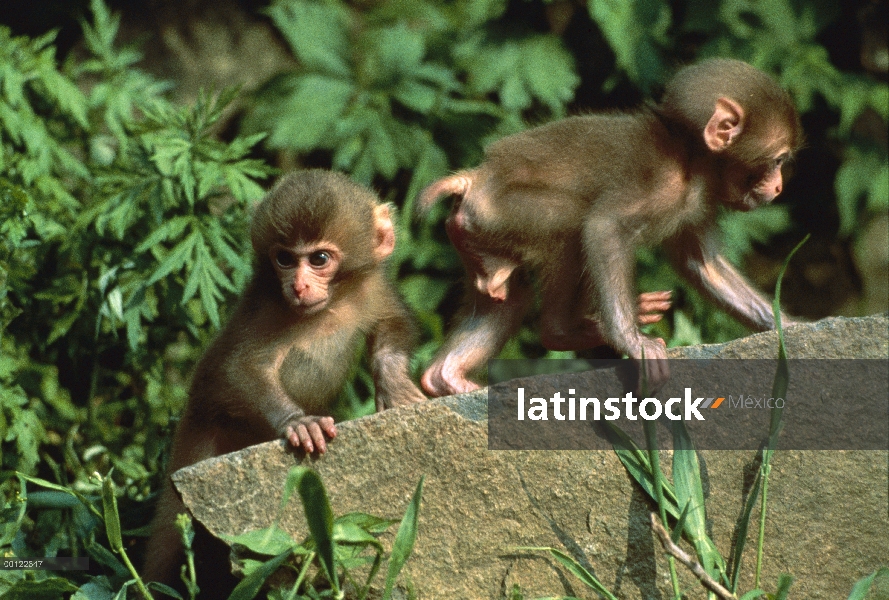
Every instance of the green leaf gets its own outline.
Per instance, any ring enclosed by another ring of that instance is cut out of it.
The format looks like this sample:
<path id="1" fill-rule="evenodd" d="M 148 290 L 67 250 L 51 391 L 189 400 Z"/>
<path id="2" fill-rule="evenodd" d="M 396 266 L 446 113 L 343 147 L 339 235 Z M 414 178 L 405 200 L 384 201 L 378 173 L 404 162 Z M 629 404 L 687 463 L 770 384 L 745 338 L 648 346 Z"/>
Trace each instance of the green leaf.
<path id="1" fill-rule="evenodd" d="M 615 54 L 618 66 L 628 74 L 631 79 L 646 89 L 661 81 L 665 72 L 665 67 L 660 48 L 667 41 L 667 33 L 672 23 L 670 5 L 664 0 L 588 0 L 587 5 L 590 16 L 598 25 Z"/>
<path id="2" fill-rule="evenodd" d="M 835 178 L 835 188 L 840 216 L 840 235 L 847 236 L 852 234 L 858 221 L 858 216 L 865 197 L 869 204 L 878 207 L 889 205 L 889 184 L 879 179 L 889 173 L 889 167 L 884 153 L 866 151 L 853 147 L 849 151 Z"/>
<path id="3" fill-rule="evenodd" d="M 685 530 L 686 522 L 688 517 L 690 505 L 689 504 L 685 504 L 681 513 L 670 535 L 671 540 L 674 544 L 678 544 L 682 536 L 683 531 Z"/>
<path id="4" fill-rule="evenodd" d="M 110 551 L 104 546 L 95 542 L 91 542 L 85 547 L 91 559 L 113 571 L 114 575 L 119 578 L 124 578 L 129 576 L 129 572 L 127 568 L 115 554 Z"/>
<path id="5" fill-rule="evenodd" d="M 870 187 L 868 191 L 867 206 L 868 210 L 875 212 L 885 211 L 889 206 L 889 162 L 884 154 L 882 165 L 878 167 L 877 174 L 873 179 Z"/>
<path id="6" fill-rule="evenodd" d="M 234 241 L 232 237 L 219 221 L 214 219 L 209 224 L 204 231 L 207 240 L 217 255 L 227 262 L 226 263 L 243 277 L 249 274 L 251 270 L 250 263 L 233 247 Z M 248 248 L 239 249 L 246 253 Z"/>
<path id="7" fill-rule="evenodd" d="M 15 583 L 4 592 L 3 597 L 4 600 L 57 600 L 64 597 L 64 594 L 69 594 L 77 591 L 77 586 L 63 578 L 59 577 L 50 577 L 37 581 L 22 580 Z"/>
<path id="8" fill-rule="evenodd" d="M 333 516 L 323 483 L 316 472 L 305 467 L 295 466 L 290 471 L 288 475 L 288 484 L 285 488 L 285 492 L 292 482 L 300 496 L 312 539 L 315 543 L 320 561 L 328 579 L 335 591 L 339 589 L 338 576 L 335 565 L 333 531 Z M 282 505 L 285 503 L 282 497 Z"/>
<path id="9" fill-rule="evenodd" d="M 159 265 L 148 279 L 145 285 L 151 285 L 172 272 L 181 270 L 190 259 L 195 248 L 199 241 L 200 237 L 198 232 L 194 231 L 184 240 L 175 246 L 161 261 Z"/>
<path id="10" fill-rule="evenodd" d="M 81 127 L 87 128 L 89 125 L 87 117 L 87 100 L 80 88 L 71 80 L 54 69 L 44 71 L 45 90 L 50 97 L 55 100 L 62 111 L 71 115 Z"/>
<path id="11" fill-rule="evenodd" d="M 369 31 L 368 35 L 373 45 L 372 54 L 365 55 L 366 67 L 372 68 L 373 72 L 368 74 L 378 81 L 385 82 L 389 80 L 393 81 L 403 75 L 413 72 L 421 63 L 426 51 L 423 33 L 418 30 L 409 28 L 404 21 L 399 21 L 393 26 Z"/>
<path id="12" fill-rule="evenodd" d="M 506 9 L 507 5 L 507 0 L 471 0 L 448 3 L 444 3 L 446 7 L 451 9 L 452 13 L 451 19 L 454 24 L 455 28 L 464 28 L 469 31 L 477 28 L 487 22 L 501 17 Z"/>
<path id="13" fill-rule="evenodd" d="M 229 600 L 253 600 L 257 595 L 265 582 L 283 563 L 289 559 L 292 551 L 288 550 L 263 563 L 260 568 L 254 569 L 242 580 L 238 584 L 229 597 Z"/>
<path id="14" fill-rule="evenodd" d="M 108 539 L 112 550 L 118 553 L 123 552 L 123 543 L 114 485 L 110 476 L 105 476 L 102 480 L 102 497 L 104 521 Z"/>
<path id="15" fill-rule="evenodd" d="M 613 446 L 616 454 L 632 477 L 651 498 L 656 501 L 656 495 L 653 482 L 652 467 L 646 454 L 619 428 L 608 422 L 610 431 L 614 434 Z M 669 481 L 663 480 L 663 493 L 666 504 L 666 511 L 673 517 L 678 519 L 680 515 L 675 492 Z"/>
<path id="16" fill-rule="evenodd" d="M 548 106 L 554 116 L 564 116 L 566 104 L 574 98 L 574 91 L 581 81 L 576 74 L 572 56 L 563 46 L 559 38 L 552 36 L 536 36 L 523 43 L 520 66 L 525 84 L 530 94 Z"/>
<path id="17" fill-rule="evenodd" d="M 146 584 L 147 589 L 158 591 L 168 596 L 179 600 L 183 600 L 183 597 L 174 589 L 164 584 L 157 582 L 150 582 Z M 125 600 L 130 597 L 130 596 L 125 593 L 125 588 L 120 591 L 124 595 L 119 598 L 115 598 L 115 600 Z M 127 582 L 131 584 L 135 582 Z"/>
<path id="18" fill-rule="evenodd" d="M 359 512 L 353 512 L 336 518 L 334 524 L 337 525 L 355 525 L 371 533 L 383 533 L 392 525 L 400 521 L 396 519 L 386 519 L 365 513 Z"/>
<path id="19" fill-rule="evenodd" d="M 250 531 L 241 535 L 226 538 L 228 542 L 239 544 L 256 553 L 267 555 L 278 555 L 287 551 L 292 553 L 297 545 L 287 532 L 282 529 L 276 524 L 273 524 L 267 528 Z"/>
<path id="20" fill-rule="evenodd" d="M 369 135 L 367 149 L 372 155 L 373 164 L 375 171 L 381 174 L 388 179 L 393 178 L 399 166 L 396 159 L 397 151 L 397 147 L 390 131 L 387 125 L 389 125 L 388 119 L 379 116 L 374 121 L 372 126 L 369 130 Z"/>
<path id="21" fill-rule="evenodd" d="M 684 530 L 694 546 L 701 566 L 717 581 L 722 579 L 721 574 L 725 569 L 724 559 L 707 533 L 705 502 L 699 464 L 696 451 L 683 422 L 673 423 L 673 483 L 678 505 L 683 507 L 687 515 Z"/>
<path id="22" fill-rule="evenodd" d="M 409 79 L 405 79 L 400 82 L 393 91 L 393 98 L 405 106 L 422 114 L 429 114 L 436 105 L 439 98 L 439 91 L 431 86 Z"/>
<path id="23" fill-rule="evenodd" d="M 588 587 L 594 590 L 601 596 L 609 600 L 617 600 L 617 598 L 592 574 L 576 560 L 562 551 L 551 547 L 519 547 L 518 550 L 537 551 L 547 552 L 558 562 L 570 572 L 577 577 Z"/>
<path id="24" fill-rule="evenodd" d="M 273 148 L 290 148 L 296 150 L 308 150 L 327 145 L 331 130 L 342 116 L 354 92 L 354 87 L 351 82 L 322 75 L 310 74 L 296 79 L 296 86 L 289 96 L 277 103 L 276 110 L 279 114 L 271 123 L 272 131 L 267 144 Z"/>
<path id="25" fill-rule="evenodd" d="M 411 501 L 403 517 L 396 536 L 389 562 L 383 596 L 383 600 L 389 600 L 397 577 L 410 555 L 416 540 L 418 525 L 419 511 L 425 475 L 420 478 Z"/>
<path id="26" fill-rule="evenodd" d="M 884 584 L 889 585 L 889 568 L 882 567 L 867 576 L 857 581 L 854 585 L 847 600 L 866 600 L 874 581 L 878 579 L 883 580 Z"/>
<path id="27" fill-rule="evenodd" d="M 259 161 L 241 161 L 228 165 L 222 165 L 222 172 L 225 183 L 229 188 L 234 198 L 240 202 L 248 202 L 258 200 L 264 196 L 265 190 L 252 178 L 263 178 L 272 173 L 272 170 Z"/>
<path id="28" fill-rule="evenodd" d="M 347 59 L 350 47 L 347 29 L 349 14 L 345 7 L 337 3 L 314 2 L 309 0 L 277 0 L 266 11 L 284 36 L 297 58 L 306 69 L 346 77 L 350 76 L 350 67 Z"/>
<path id="29" fill-rule="evenodd" d="M 415 312 L 423 312 L 427 313 L 434 312 L 444 298 L 451 286 L 449 281 L 438 279 L 432 279 L 425 275 L 416 274 L 407 276 L 399 282 L 399 290 L 407 303 Z"/>
<path id="30" fill-rule="evenodd" d="M 737 591 L 740 577 L 742 562 L 753 511 L 757 503 L 762 485 L 762 470 L 758 468 L 755 474 L 753 483 L 750 488 L 741 514 L 738 520 L 737 528 L 732 555 L 734 559 L 731 569 L 730 578 L 732 591 Z"/>
<path id="31" fill-rule="evenodd" d="M 76 593 L 71 598 L 71 600 L 111 600 L 114 596 L 114 590 L 110 581 L 105 575 L 95 577 L 80 587 Z"/>
<path id="32" fill-rule="evenodd" d="M 738 264 L 752 251 L 755 243 L 762 244 L 767 244 L 774 236 L 788 231 L 791 226 L 790 212 L 787 206 L 781 205 L 770 205 L 761 207 L 755 211 L 742 212 L 734 211 L 722 213 L 719 217 L 719 228 L 722 233 L 722 245 L 725 255 L 729 261 Z"/>
<path id="33" fill-rule="evenodd" d="M 777 589 L 774 595 L 774 600 L 786 600 L 789 596 L 789 592 L 794 578 L 788 574 L 780 574 Z"/>
<path id="34" fill-rule="evenodd" d="M 134 249 L 134 253 L 141 253 L 156 246 L 161 243 L 170 241 L 179 238 L 185 229 L 187 227 L 194 222 L 194 217 L 190 216 L 174 216 L 157 228 Z"/>
<path id="35" fill-rule="evenodd" d="M 530 107 L 535 98 L 545 105 L 556 115 L 564 115 L 564 105 L 573 98 L 574 90 L 580 81 L 575 72 L 572 56 L 563 47 L 560 40 L 554 36 L 536 35 L 518 40 L 509 40 L 498 46 L 490 45 L 481 45 L 478 39 L 471 38 L 456 47 L 455 53 L 468 72 L 470 90 L 476 94 L 483 95 L 497 90 L 503 108 L 509 111 L 520 111 Z"/>
<path id="36" fill-rule="evenodd" d="M 371 545 L 382 551 L 382 546 L 378 540 L 372 535 L 355 523 L 345 522 L 335 522 L 333 528 L 333 539 L 338 544 L 342 543 L 346 544 L 367 546 L 365 545 Z"/>

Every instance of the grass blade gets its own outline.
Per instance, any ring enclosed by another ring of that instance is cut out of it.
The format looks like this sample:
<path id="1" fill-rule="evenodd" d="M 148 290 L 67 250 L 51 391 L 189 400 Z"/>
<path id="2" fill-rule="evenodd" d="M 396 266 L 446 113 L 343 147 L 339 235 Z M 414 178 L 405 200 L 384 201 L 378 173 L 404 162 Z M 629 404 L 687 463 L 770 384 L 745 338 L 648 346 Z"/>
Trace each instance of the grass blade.
<path id="1" fill-rule="evenodd" d="M 613 448 L 619 459 L 636 482 L 652 499 L 657 500 L 652 475 L 652 471 L 648 456 L 620 428 L 610 423 L 606 423 L 616 437 L 613 441 Z M 680 513 L 674 489 L 668 481 L 663 481 L 663 493 L 667 512 L 673 517 L 679 519 Z"/>
<path id="2" fill-rule="evenodd" d="M 600 596 L 609 600 L 618 600 L 599 580 L 573 558 L 562 551 L 551 547 L 521 547 L 517 550 L 530 551 L 540 551 L 549 553 L 553 558 L 590 588 L 597 592 Z"/>
<path id="3" fill-rule="evenodd" d="M 239 582 L 229 597 L 229 600 L 251 600 L 256 597 L 265 581 L 291 556 L 292 552 L 288 550 L 264 563 Z"/>
<path id="4" fill-rule="evenodd" d="M 669 525 L 667 519 L 667 501 L 664 494 L 665 480 L 659 461 L 659 451 L 657 441 L 656 422 L 644 421 L 643 428 L 645 435 L 653 486 L 655 494 L 655 499 L 658 506 L 660 519 L 665 529 L 669 532 Z M 674 597 L 679 600 L 681 595 L 675 563 L 673 556 L 667 556 Z M 643 375 L 643 391 L 640 395 L 645 396 L 645 378 Z"/>
<path id="5" fill-rule="evenodd" d="M 688 516 L 685 530 L 696 551 L 698 560 L 707 573 L 717 581 L 725 576 L 725 561 L 706 531 L 706 510 L 698 458 L 694 445 L 683 423 L 678 422 L 673 424 L 674 453 L 673 458 L 673 477 L 674 487 L 679 504 L 685 506 L 688 511 Z"/>
<path id="6" fill-rule="evenodd" d="M 783 407 L 776 406 L 771 409 L 770 418 L 770 427 L 767 447 L 763 452 L 763 458 L 761 467 L 762 493 L 755 571 L 754 587 L 759 587 L 761 573 L 764 542 L 765 523 L 767 514 L 768 484 L 771 466 L 770 461 L 777 445 L 778 437 L 783 426 Z M 780 301 L 782 281 L 790 261 L 795 254 L 809 239 L 808 234 L 789 254 L 785 260 L 779 273 L 773 303 L 773 313 L 775 317 L 775 324 L 778 334 L 778 365 L 773 383 L 772 392 L 772 398 L 786 398 L 789 381 L 789 373 L 780 308 Z"/>
<path id="7" fill-rule="evenodd" d="M 746 545 L 746 541 L 753 509 L 757 502 L 762 482 L 762 474 L 761 470 L 757 469 L 754 481 L 751 487 L 737 526 L 736 537 L 732 555 L 733 559 L 730 576 L 731 585 L 730 588 L 732 592 L 736 593 L 739 582 L 743 553 Z"/>
<path id="8" fill-rule="evenodd" d="M 333 523 L 333 515 L 325 489 L 319 475 L 314 471 L 305 467 L 296 466 L 292 468 L 287 481 L 294 481 L 302 502 L 305 515 L 310 532 L 316 546 L 320 562 L 334 591 L 339 593 L 339 585 L 334 556 Z"/>
<path id="9" fill-rule="evenodd" d="M 865 600 L 867 597 L 875 580 L 878 578 L 889 582 L 889 568 L 885 567 L 882 567 L 870 575 L 857 581 L 854 586 L 847 600 Z"/>
<path id="10" fill-rule="evenodd" d="M 417 535 L 419 510 L 425 475 L 420 478 L 411 501 L 403 517 L 394 541 L 391 555 L 389 560 L 383 600 L 389 600 L 393 590 L 396 578 L 411 554 Z"/>

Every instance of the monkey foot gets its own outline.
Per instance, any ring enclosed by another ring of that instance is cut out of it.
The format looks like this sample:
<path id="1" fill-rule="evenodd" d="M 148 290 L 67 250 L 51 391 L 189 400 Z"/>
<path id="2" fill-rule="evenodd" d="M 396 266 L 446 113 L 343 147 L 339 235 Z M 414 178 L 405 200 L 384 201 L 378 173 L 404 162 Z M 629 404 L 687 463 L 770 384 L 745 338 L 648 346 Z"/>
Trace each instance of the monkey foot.
<path id="1" fill-rule="evenodd" d="M 440 364 L 435 364 L 426 370 L 421 379 L 421 386 L 426 393 L 433 397 L 439 397 L 474 391 L 482 387 L 468 379 L 461 373 L 454 371 L 447 372 L 445 366 Z"/>

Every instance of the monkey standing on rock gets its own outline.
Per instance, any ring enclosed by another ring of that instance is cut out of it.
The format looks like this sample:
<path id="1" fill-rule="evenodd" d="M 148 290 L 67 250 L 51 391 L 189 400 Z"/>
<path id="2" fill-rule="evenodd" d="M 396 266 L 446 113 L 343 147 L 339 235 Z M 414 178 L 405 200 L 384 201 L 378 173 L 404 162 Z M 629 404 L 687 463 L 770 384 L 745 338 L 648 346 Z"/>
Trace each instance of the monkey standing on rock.
<path id="1" fill-rule="evenodd" d="M 571 117 L 504 138 L 489 147 L 482 165 L 435 182 L 425 190 L 417 206 L 422 213 L 444 195 L 457 195 L 447 222 L 447 232 L 463 262 L 472 285 L 460 321 L 421 379 L 424 390 L 435 397 L 478 388 L 469 377 L 497 353 L 518 328 L 534 296 L 527 273 L 538 273 L 542 290 L 540 326 L 543 345 L 552 350 L 581 350 L 605 343 L 638 361 L 645 357 L 650 381 L 656 387 L 668 377 L 664 342 L 644 336 L 636 325 L 658 319 L 652 313 L 669 307 L 669 293 L 642 294 L 638 311 L 633 301 L 635 252 L 640 245 L 665 244 L 678 270 L 723 308 L 755 331 L 774 327 L 771 305 L 719 254 L 713 239 L 717 207 L 746 211 L 772 201 L 782 190 L 782 165 L 803 142 L 799 118 L 789 96 L 766 74 L 739 60 L 713 59 L 681 69 L 668 83 L 661 102 L 634 112 Z"/>
<path id="2" fill-rule="evenodd" d="M 230 320 L 199 361 L 190 390 L 188 403 L 175 433 L 168 473 L 202 460 L 282 437 L 295 448 L 321 453 L 326 451 L 326 438 L 334 438 L 337 431 L 328 411 L 352 368 L 358 344 L 367 338 L 378 410 L 426 400 L 409 376 L 409 361 L 414 335 L 411 318 L 385 274 L 384 261 L 396 247 L 389 205 L 379 203 L 374 194 L 340 174 L 319 170 L 309 170 L 285 175 L 255 209 L 250 235 L 255 255 L 253 276 Z M 185 509 L 168 479 L 158 505 L 146 554 L 145 579 L 175 585 L 184 556 L 174 518 Z M 212 565 L 212 572 L 200 572 L 202 586 L 214 586 L 225 563 Z"/>

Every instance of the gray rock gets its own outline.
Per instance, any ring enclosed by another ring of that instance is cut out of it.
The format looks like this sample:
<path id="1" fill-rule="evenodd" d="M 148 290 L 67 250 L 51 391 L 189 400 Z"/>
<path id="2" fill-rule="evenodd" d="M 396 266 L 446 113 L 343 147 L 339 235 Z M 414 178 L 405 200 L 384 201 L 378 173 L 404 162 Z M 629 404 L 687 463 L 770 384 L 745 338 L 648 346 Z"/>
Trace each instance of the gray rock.
<path id="1" fill-rule="evenodd" d="M 487 448 L 486 391 L 480 391 L 389 411 L 338 425 L 339 435 L 322 458 L 297 457 L 279 440 L 203 462 L 173 473 L 173 481 L 193 515 L 216 535 L 234 535 L 269 525 L 276 514 L 286 473 L 295 464 L 311 465 L 326 483 L 335 515 L 357 510 L 397 519 L 403 514 L 421 474 L 426 476 L 417 544 L 400 580 L 420 598 L 499 599 L 518 584 L 527 598 L 561 595 L 596 598 L 580 581 L 543 554 L 517 549 L 523 546 L 552 546 L 567 552 L 594 573 L 618 598 L 671 598 L 667 562 L 647 523 L 652 506 L 611 451 L 492 451 Z M 847 598 L 854 581 L 889 563 L 889 507 L 886 450 L 870 451 L 778 451 L 774 458 L 770 483 L 762 587 L 773 592 L 780 573 L 794 576 L 793 598 Z M 889 319 L 883 315 L 863 318 L 835 318 L 789 328 L 785 335 L 790 358 L 889 358 Z M 709 522 L 716 545 L 727 558 L 752 473 L 753 451 L 701 451 Z M 723 344 L 671 350 L 671 357 L 774 358 L 778 339 L 773 331 Z M 297 499 L 290 504 L 282 524 L 298 540 L 307 532 Z M 750 531 L 740 591 L 752 589 L 756 525 Z M 683 588 L 691 599 L 706 597 L 692 576 L 679 567 Z M 395 526 L 383 544 L 392 542 Z"/>

